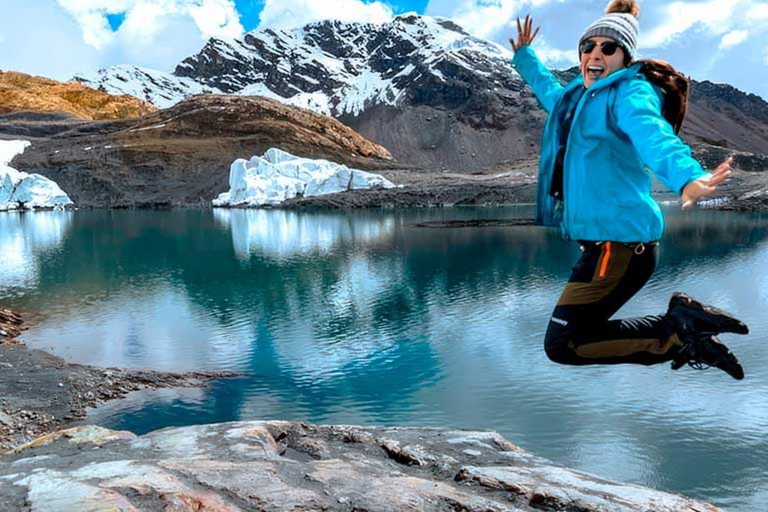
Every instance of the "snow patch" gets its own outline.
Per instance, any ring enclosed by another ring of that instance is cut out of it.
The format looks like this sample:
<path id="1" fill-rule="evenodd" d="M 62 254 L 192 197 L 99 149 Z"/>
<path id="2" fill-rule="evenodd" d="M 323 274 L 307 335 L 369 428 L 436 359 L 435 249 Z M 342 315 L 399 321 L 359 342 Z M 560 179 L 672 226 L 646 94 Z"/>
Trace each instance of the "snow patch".
<path id="1" fill-rule="evenodd" d="M 72 79 L 88 86 L 115 95 L 127 94 L 149 102 L 160 108 L 168 108 L 188 97 L 195 94 L 210 93 L 222 93 L 217 89 L 200 83 L 192 79 L 184 77 L 179 77 L 161 71 L 130 65 L 120 65 L 102 69 L 94 73 L 78 74 Z"/>
<path id="2" fill-rule="evenodd" d="M 55 182 L 38 174 L 30 174 L 19 171 L 7 165 L 16 155 L 22 153 L 30 145 L 29 141 L 14 140 L 16 141 L 0 141 L 0 211 L 46 208 L 60 209 L 74 204 Z"/>
<path id="3" fill-rule="evenodd" d="M 344 114 L 358 115 L 368 106 L 372 104 L 387 104 L 394 105 L 401 94 L 393 85 L 391 80 L 383 78 L 380 73 L 367 69 L 363 69 L 348 88 L 344 88 L 340 92 L 341 101 L 337 107 L 337 113 Z"/>
<path id="4" fill-rule="evenodd" d="M 314 160 L 295 156 L 275 148 L 271 148 L 262 156 L 253 156 L 250 160 L 238 159 L 231 164 L 229 181 L 230 190 L 219 195 L 213 202 L 214 207 L 253 207 L 279 204 L 286 200 L 297 196 L 308 197 L 335 193 L 343 191 L 376 188 L 393 188 L 395 185 L 379 175 L 353 169 L 325 160 Z"/>
<path id="5" fill-rule="evenodd" d="M 26 148 L 30 146 L 31 142 L 24 140 L 14 140 L 12 141 L 0 141 L 0 165 L 6 166 L 12 161 L 14 157 L 24 152 Z"/>
<path id="6" fill-rule="evenodd" d="M 162 124 L 152 126 L 133 129 L 129 130 L 129 132 L 134 132 L 150 130 L 156 129 L 160 129 L 166 126 L 165 122 Z M 85 150 L 89 149 L 91 148 L 85 148 L 87 149 Z"/>
<path id="7" fill-rule="evenodd" d="M 283 97 L 275 93 L 263 83 L 258 83 L 245 87 L 236 94 L 246 96 L 260 96 L 275 100 L 281 103 L 307 109 L 319 114 L 331 116 L 330 98 L 320 91 L 312 93 L 300 93 L 288 98 Z"/>

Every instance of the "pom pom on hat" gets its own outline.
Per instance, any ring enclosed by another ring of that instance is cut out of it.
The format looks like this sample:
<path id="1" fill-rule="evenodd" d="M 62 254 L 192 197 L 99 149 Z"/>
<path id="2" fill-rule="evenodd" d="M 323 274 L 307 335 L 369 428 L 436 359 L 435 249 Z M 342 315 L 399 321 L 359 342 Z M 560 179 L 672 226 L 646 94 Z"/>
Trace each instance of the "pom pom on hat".
<path id="1" fill-rule="evenodd" d="M 630 14 L 636 18 L 638 17 L 640 12 L 640 8 L 636 0 L 612 0 L 606 9 L 606 13 L 625 13 Z"/>

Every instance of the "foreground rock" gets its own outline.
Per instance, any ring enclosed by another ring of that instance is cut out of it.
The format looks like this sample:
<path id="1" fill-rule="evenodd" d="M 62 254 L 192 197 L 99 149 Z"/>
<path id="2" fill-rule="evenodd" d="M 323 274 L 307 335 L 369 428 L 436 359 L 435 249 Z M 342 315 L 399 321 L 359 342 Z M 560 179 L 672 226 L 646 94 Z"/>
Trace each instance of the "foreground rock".
<path id="1" fill-rule="evenodd" d="M 4 308 L 0 308 L 0 343 L 6 342 L 12 342 L 20 334 L 23 321 L 19 314 L 9 309 Z"/>
<path id="2" fill-rule="evenodd" d="M 214 207 L 248 207 L 279 204 L 288 199 L 296 197 L 311 197 L 336 193 L 344 191 L 395 188 L 394 184 L 378 175 L 354 169 L 325 160 L 315 160 L 298 157 L 272 147 L 262 156 L 253 156 L 250 160 L 238 159 L 230 166 L 230 190 L 219 195 L 213 202 Z"/>
<path id="3" fill-rule="evenodd" d="M 175 387 L 201 387 L 213 379 L 233 377 L 233 373 L 211 372 L 167 373 L 163 372 L 93 367 L 66 363 L 60 358 L 39 350 L 30 350 L 15 340 L 22 329 L 22 318 L 18 313 L 0 307 L 0 413 L 0 454 L 86 416 L 86 407 L 94 407 L 109 400 L 121 398 L 133 391 Z M 0 504 L 5 502 L 0 497 Z"/>
<path id="4" fill-rule="evenodd" d="M 495 433 L 411 428 L 369 428 L 349 426 L 314 426 L 297 423 L 273 421 L 269 422 L 243 422 L 165 429 L 141 436 L 91 426 L 74 428 L 41 438 L 0 461 L 0 500 L 13 510 L 68 511 L 72 510 L 179 511 L 205 510 L 218 511 L 261 510 L 500 511 L 563 510 L 582 511 L 718 511 L 716 507 L 682 497 L 637 486 L 621 484 L 563 468 L 522 451 Z"/>

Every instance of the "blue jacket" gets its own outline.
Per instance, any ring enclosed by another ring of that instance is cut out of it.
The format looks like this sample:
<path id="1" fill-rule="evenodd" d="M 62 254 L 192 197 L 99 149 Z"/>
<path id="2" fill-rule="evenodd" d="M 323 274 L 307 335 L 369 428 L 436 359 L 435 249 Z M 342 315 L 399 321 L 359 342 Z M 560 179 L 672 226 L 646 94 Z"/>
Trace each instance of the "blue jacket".
<path id="1" fill-rule="evenodd" d="M 560 225 L 565 237 L 579 240 L 629 242 L 647 242 L 660 239 L 663 231 L 663 217 L 659 206 L 650 195 L 652 179 L 648 169 L 669 189 L 680 194 L 687 183 L 706 175 L 700 164 L 692 158 L 690 148 L 677 137 L 672 127 L 661 115 L 663 92 L 649 83 L 636 65 L 617 71 L 593 84 L 579 99 L 568 138 L 564 162 L 563 182 L 564 202 L 556 201 L 549 193 L 563 118 L 577 95 L 569 94 L 584 86 L 580 75 L 563 88 L 528 45 L 516 50 L 512 64 L 528 84 L 549 115 L 543 132 L 537 195 L 537 223 L 553 226 Z"/>

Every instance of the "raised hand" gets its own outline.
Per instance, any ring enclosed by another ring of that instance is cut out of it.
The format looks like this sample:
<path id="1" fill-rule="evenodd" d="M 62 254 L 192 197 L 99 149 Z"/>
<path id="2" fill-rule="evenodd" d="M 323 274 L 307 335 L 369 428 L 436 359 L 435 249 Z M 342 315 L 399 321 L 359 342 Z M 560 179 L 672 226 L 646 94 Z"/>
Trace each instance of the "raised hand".
<path id="1" fill-rule="evenodd" d="M 731 165 L 733 162 L 733 157 L 729 157 L 719 165 L 714 172 L 689 183 L 684 188 L 682 192 L 682 210 L 690 210 L 702 196 L 713 194 L 720 183 L 730 176 L 731 172 Z"/>
<path id="2" fill-rule="evenodd" d="M 519 16 L 517 19 L 517 28 L 518 30 L 517 41 L 510 37 L 509 41 L 514 51 L 516 51 L 522 46 L 531 44 L 539 31 L 540 27 L 537 27 L 533 33 L 532 32 L 533 23 L 530 15 L 526 15 L 522 25 Z"/>

